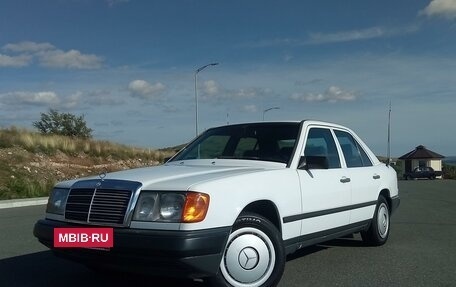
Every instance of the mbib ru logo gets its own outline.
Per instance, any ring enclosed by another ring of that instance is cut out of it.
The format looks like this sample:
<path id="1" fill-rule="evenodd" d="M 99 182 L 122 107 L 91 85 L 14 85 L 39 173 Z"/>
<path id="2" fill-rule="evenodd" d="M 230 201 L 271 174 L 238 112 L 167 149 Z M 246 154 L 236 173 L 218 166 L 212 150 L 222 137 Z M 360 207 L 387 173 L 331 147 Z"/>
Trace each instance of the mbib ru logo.
<path id="1" fill-rule="evenodd" d="M 86 233 L 59 233 L 59 242 L 72 242 L 70 243 L 79 242 L 83 242 L 81 243 L 90 242 L 101 242 L 105 243 L 109 241 L 109 234 L 107 233 L 92 233 L 92 235 L 90 235 Z"/>
<path id="2" fill-rule="evenodd" d="M 96 247 L 101 248 L 109 248 L 113 247 L 113 228 L 54 228 L 54 247 L 75 247 L 94 248 Z"/>

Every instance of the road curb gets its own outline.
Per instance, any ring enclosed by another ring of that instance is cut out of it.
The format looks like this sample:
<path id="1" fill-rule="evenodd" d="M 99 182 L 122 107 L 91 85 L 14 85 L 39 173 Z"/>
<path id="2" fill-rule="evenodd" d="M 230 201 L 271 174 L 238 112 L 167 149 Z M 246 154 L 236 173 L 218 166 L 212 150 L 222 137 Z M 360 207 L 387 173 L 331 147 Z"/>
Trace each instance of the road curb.
<path id="1" fill-rule="evenodd" d="M 47 204 L 48 198 L 49 197 L 39 197 L 41 198 L 22 199 L 2 200 L 0 200 L 0 209 L 12 208 L 30 206 L 40 205 L 44 205 Z"/>

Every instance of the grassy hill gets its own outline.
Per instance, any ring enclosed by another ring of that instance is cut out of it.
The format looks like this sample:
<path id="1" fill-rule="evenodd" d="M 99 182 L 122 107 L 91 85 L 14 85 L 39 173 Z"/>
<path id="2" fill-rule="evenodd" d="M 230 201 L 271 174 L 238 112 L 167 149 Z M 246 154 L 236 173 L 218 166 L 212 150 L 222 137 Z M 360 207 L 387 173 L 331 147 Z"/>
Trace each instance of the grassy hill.
<path id="1" fill-rule="evenodd" d="M 61 136 L 48 136 L 22 129 L 14 128 L 0 129 L 0 199 L 25 198 L 47 196 L 53 185 L 58 181 L 113 171 L 145 166 L 157 165 L 163 162 L 165 158 L 174 154 L 175 150 L 171 149 L 161 150 L 141 149 L 105 141 L 87 140 Z"/>

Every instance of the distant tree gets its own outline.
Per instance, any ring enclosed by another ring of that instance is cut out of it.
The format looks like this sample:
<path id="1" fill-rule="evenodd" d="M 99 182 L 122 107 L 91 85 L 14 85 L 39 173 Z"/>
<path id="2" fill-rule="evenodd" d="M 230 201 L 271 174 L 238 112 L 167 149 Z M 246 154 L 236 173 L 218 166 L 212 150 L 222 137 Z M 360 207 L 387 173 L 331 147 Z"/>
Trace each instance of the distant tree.
<path id="1" fill-rule="evenodd" d="M 33 122 L 33 126 L 37 128 L 42 134 L 51 134 L 68 136 L 82 138 L 91 138 L 92 129 L 88 128 L 83 116 L 77 116 L 70 113 L 61 113 L 54 109 L 50 109 L 49 113 L 41 113 L 41 120 L 39 121 Z"/>

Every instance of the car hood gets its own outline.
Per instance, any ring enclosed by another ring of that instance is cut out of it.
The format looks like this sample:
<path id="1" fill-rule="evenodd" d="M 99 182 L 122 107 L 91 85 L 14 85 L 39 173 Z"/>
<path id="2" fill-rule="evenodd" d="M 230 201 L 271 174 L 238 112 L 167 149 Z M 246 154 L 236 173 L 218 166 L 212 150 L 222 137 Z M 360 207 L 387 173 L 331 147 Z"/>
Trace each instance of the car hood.
<path id="1" fill-rule="evenodd" d="M 95 176 L 72 180 L 59 183 L 57 187 L 69 188 L 75 183 L 82 180 L 90 180 L 103 178 L 103 180 L 122 180 L 138 182 L 142 184 L 142 189 L 159 190 L 190 190 L 193 185 L 215 179 L 244 174 L 258 172 L 269 169 L 276 169 L 285 168 L 285 164 L 279 163 L 257 161 L 245 160 L 226 160 L 192 160 L 168 163 L 160 166 L 139 168 L 116 172 L 114 172 L 99 176 Z"/>

